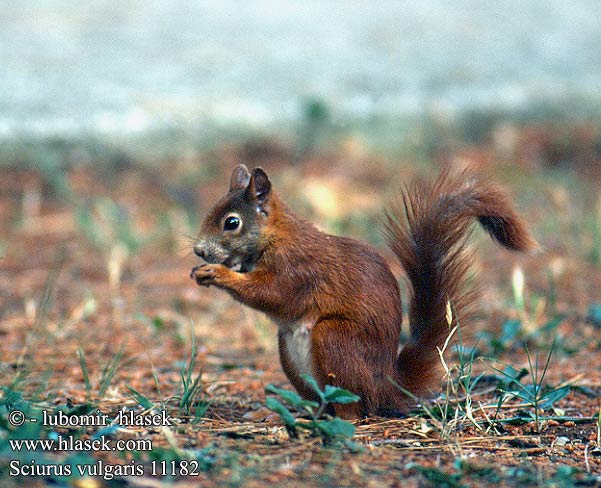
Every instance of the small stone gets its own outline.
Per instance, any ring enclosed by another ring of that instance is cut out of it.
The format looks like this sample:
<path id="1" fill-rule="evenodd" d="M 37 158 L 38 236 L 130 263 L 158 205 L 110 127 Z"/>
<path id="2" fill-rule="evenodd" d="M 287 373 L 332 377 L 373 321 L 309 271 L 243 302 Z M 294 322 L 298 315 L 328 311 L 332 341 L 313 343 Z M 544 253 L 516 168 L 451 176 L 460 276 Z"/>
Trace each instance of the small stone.
<path id="1" fill-rule="evenodd" d="M 564 436 L 560 436 L 556 438 L 554 445 L 559 446 L 564 446 L 570 442 L 569 438 Z"/>

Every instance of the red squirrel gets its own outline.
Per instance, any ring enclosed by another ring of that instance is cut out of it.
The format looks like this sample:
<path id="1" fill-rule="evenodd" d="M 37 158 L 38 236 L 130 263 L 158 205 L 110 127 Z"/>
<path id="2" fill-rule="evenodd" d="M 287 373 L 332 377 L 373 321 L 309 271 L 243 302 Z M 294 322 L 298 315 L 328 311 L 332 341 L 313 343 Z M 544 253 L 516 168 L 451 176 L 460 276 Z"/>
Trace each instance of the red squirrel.
<path id="1" fill-rule="evenodd" d="M 396 415 L 405 412 L 413 404 L 402 388 L 419 397 L 429 392 L 440 379 L 440 360 L 437 347 L 441 347 L 455 323 L 465 327 L 471 313 L 475 292 L 465 291 L 472 259 L 466 245 L 474 219 L 502 246 L 517 251 L 533 251 L 537 245 L 505 194 L 493 184 L 478 177 L 470 170 L 454 173 L 445 169 L 434 183 L 417 182 L 402 192 L 402 203 L 386 214 L 386 235 L 389 245 L 406 272 L 411 289 L 409 313 L 410 340 L 400 347 L 402 310 L 399 286 L 386 261 L 371 247 L 353 239 L 326 234 L 293 213 L 275 191 L 264 169 L 238 165 L 232 172 L 229 191 L 207 214 L 193 251 L 208 263 L 192 268 L 191 275 L 198 285 L 219 287 L 244 304 L 265 313 L 278 325 L 279 353 L 283 369 L 292 384 L 304 398 L 316 400 L 316 394 L 300 375 L 311 374 L 322 388 L 327 384 L 344 388 L 360 396 L 359 402 L 334 405 L 334 414 L 350 420 L 367 414 Z M 449 302 L 454 310 L 449 324 Z"/>

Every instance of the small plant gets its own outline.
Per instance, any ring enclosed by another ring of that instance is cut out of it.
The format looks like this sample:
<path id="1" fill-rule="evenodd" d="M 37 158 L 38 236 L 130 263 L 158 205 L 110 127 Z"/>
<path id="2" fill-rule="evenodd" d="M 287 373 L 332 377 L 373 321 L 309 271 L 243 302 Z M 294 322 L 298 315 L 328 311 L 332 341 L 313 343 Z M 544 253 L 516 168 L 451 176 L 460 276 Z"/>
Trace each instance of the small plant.
<path id="1" fill-rule="evenodd" d="M 179 398 L 179 407 L 186 416 L 190 416 L 193 406 L 195 409 L 195 419 L 199 419 L 206 412 L 208 405 L 207 401 L 202 401 L 198 398 L 202 392 L 202 380 L 200 371 L 195 377 L 194 374 L 198 351 L 195 337 L 192 331 L 191 347 L 190 356 L 188 360 L 182 367 L 180 371 L 180 375 L 182 386 L 182 391 L 181 396 L 175 398 Z"/>
<path id="2" fill-rule="evenodd" d="M 524 274 L 521 268 L 517 267 L 513 270 L 512 281 L 513 307 L 517 313 L 517 317 L 507 319 L 502 325 L 501 334 L 482 333 L 480 338 L 484 338 L 492 350 L 492 354 L 496 356 L 503 352 L 520 346 L 524 340 L 535 343 L 539 343 L 543 340 L 555 336 L 558 326 L 564 321 L 564 317 L 556 313 L 556 288 L 554 274 L 551 270 L 548 270 L 549 289 L 547 298 L 530 293 L 526 293 L 525 280 Z M 571 349 L 560 341 L 559 345 L 561 350 L 569 353 Z"/>
<path id="3" fill-rule="evenodd" d="M 159 407 L 164 408 L 166 403 L 171 399 L 176 400 L 182 415 L 187 416 L 194 415 L 193 423 L 198 422 L 206 412 L 209 406 L 209 402 L 201 398 L 203 389 L 202 376 L 201 372 L 195 373 L 197 366 L 197 360 L 198 350 L 194 334 L 192 332 L 191 337 L 191 349 L 189 357 L 182 365 L 180 369 L 181 391 L 180 395 L 175 395 L 164 401 L 155 402 L 128 384 L 127 387 L 133 399 L 146 410 L 150 410 Z M 162 396 L 158 378 L 156 372 L 153 367 L 153 375 L 156 389 L 160 397 Z"/>
<path id="4" fill-rule="evenodd" d="M 37 450 L 26 448 L 27 443 L 38 440 L 44 440 L 48 441 L 56 439 L 57 432 L 44 424 L 43 419 L 42 407 L 23 397 L 22 392 L 15 390 L 14 385 L 10 387 L 0 386 L 0 474 L 9 473 L 9 462 L 16 462 L 20 465 L 32 464 L 61 466 L 61 469 L 49 470 L 46 482 L 65 487 L 69 481 L 79 477 L 75 464 L 90 464 L 95 462 L 89 454 L 84 452 L 71 452 L 62 457 L 49 456 L 46 450 L 38 448 Z M 86 406 L 71 408 L 63 406 L 54 408 L 53 412 L 61 411 L 68 415 L 82 415 L 92 411 Z M 20 413 L 23 418 L 29 420 L 16 425 L 12 419 L 15 412 Z M 81 432 L 77 430 L 70 430 L 70 435 L 80 439 Z M 17 481 L 25 477 L 17 476 Z"/>
<path id="5" fill-rule="evenodd" d="M 589 474 L 585 473 L 579 468 L 574 466 L 559 465 L 549 480 L 549 486 L 570 488 L 576 486 L 596 486 L 596 484 L 599 480 L 595 477 Z"/>
<path id="6" fill-rule="evenodd" d="M 143 243 L 135 231 L 132 224 L 131 218 L 123 208 L 110 199 L 106 198 L 97 198 L 91 207 L 81 205 L 77 210 L 77 221 L 80 228 L 88 240 L 96 247 L 101 250 L 106 251 L 119 244 L 125 248 L 129 254 L 138 250 Z"/>
<path id="7" fill-rule="evenodd" d="M 492 350 L 492 354 L 496 356 L 503 352 L 517 347 L 521 343 L 520 339 L 522 338 L 528 341 L 540 341 L 541 337 L 553 334 L 559 325 L 563 322 L 564 318 L 558 315 L 529 333 L 525 332 L 521 320 L 511 319 L 506 320 L 503 324 L 500 336 L 494 336 L 488 333 L 483 333 L 480 337 L 486 338 Z M 563 351 L 569 352 L 570 350 L 568 346 L 564 344 L 560 344 Z"/>
<path id="8" fill-rule="evenodd" d="M 484 372 L 474 377 L 473 366 L 476 355 L 476 343 L 467 354 L 464 352 L 463 341 L 461 333 L 461 329 L 458 325 L 458 333 L 459 337 L 458 348 L 458 363 L 452 370 L 447 373 L 447 389 L 452 392 L 458 409 L 469 419 L 474 426 L 479 429 L 479 425 L 474 417 L 473 400 L 473 393 L 477 384 L 483 376 Z M 452 373 L 455 372 L 454 379 Z M 441 361 L 443 359 L 441 354 Z"/>
<path id="9" fill-rule="evenodd" d="M 266 391 L 280 397 L 267 397 L 266 402 L 266 407 L 278 415 L 283 421 L 290 438 L 298 438 L 300 429 L 309 431 L 312 436 L 321 438 L 324 445 L 330 445 L 341 442 L 352 448 L 358 447 L 350 442 L 355 432 L 355 426 L 337 417 L 333 417 L 325 413 L 329 406 L 336 403 L 343 404 L 353 403 L 359 401 L 360 397 L 342 388 L 326 385 L 322 391 L 315 379 L 308 375 L 301 375 L 316 393 L 319 398 L 319 402 L 303 399 L 297 393 L 287 390 L 278 388 L 271 384 L 266 387 Z M 289 407 L 299 413 L 310 417 L 309 421 L 298 420 L 290 411 Z M 289 405 L 287 408 L 282 401 Z"/>
<path id="10" fill-rule="evenodd" d="M 530 303 L 527 305 L 525 291 L 525 279 L 523 271 L 520 267 L 516 267 L 513 272 L 512 279 L 512 286 L 514 302 L 514 306 L 518 314 L 519 320 L 515 321 L 521 331 L 528 335 L 532 335 L 536 333 L 538 324 L 542 323 L 546 305 L 546 299 L 535 295 L 531 295 Z"/>
<path id="11" fill-rule="evenodd" d="M 120 347 L 119 351 L 105 364 L 98 382 L 98 397 L 102 398 L 105 394 L 112 381 L 112 380 L 120 365 L 123 357 L 123 347 Z M 92 387 L 86 358 L 84 352 L 80 347 L 77 351 L 86 391 L 86 401 L 91 404 Z"/>
<path id="12" fill-rule="evenodd" d="M 150 410 L 156 407 L 154 402 L 135 389 L 128 384 L 127 387 L 135 401 L 140 405 L 146 410 Z"/>
<path id="13" fill-rule="evenodd" d="M 43 294 L 40 300 L 39 305 L 36 310 L 34 306 L 35 319 L 33 325 L 27 335 L 21 351 L 17 359 L 17 370 L 20 370 L 24 365 L 24 361 L 26 356 L 34 345 L 43 332 L 47 332 L 47 324 L 48 312 L 52 303 L 55 290 L 55 285 L 59 275 L 63 267 L 65 258 L 65 247 L 60 247 L 56 254 L 55 263 L 53 267 L 48 274 L 45 281 Z"/>
<path id="14" fill-rule="evenodd" d="M 87 361 L 85 357 L 85 354 L 81 348 L 78 348 L 77 352 L 84 381 L 86 392 L 86 401 L 89 403 L 91 400 L 91 383 L 89 375 L 89 369 L 88 371 Z"/>
<path id="15" fill-rule="evenodd" d="M 109 386 L 120 365 L 121 361 L 123 357 L 123 346 L 121 346 L 116 354 L 106 363 L 104 367 L 100 378 L 98 387 L 99 389 L 99 397 L 103 398 Z"/>
<path id="16" fill-rule="evenodd" d="M 473 365 L 477 351 L 475 345 L 469 352 L 465 352 L 461 330 L 461 325 L 457 319 L 451 302 L 447 302 L 446 320 L 449 326 L 456 324 L 450 331 L 442 347 L 437 348 L 441 363 L 445 373 L 445 389 L 444 394 L 437 398 L 431 407 L 421 404 L 420 408 L 431 421 L 440 434 L 441 438 L 448 440 L 456 427 L 467 418 L 479 430 L 480 426 L 474 417 L 473 401 L 472 397 L 474 389 L 483 375 L 473 376 Z M 455 334 L 457 334 L 457 343 L 458 363 L 449 366 L 444 357 L 446 351 L 449 347 Z M 418 403 L 420 399 L 391 379 L 389 380 L 406 395 Z"/>
<path id="17" fill-rule="evenodd" d="M 541 425 L 540 412 L 552 408 L 554 403 L 568 395 L 571 390 L 570 386 L 564 385 L 553 388 L 545 388 L 544 381 L 555 346 L 555 341 L 554 341 L 547 356 L 542 372 L 540 373 L 538 349 L 535 355 L 534 364 L 533 363 L 531 354 L 527 344 L 524 344 L 529 364 L 529 370 L 523 370 L 517 371 L 513 368 L 509 366 L 504 369 L 498 368 L 492 365 L 490 366 L 507 381 L 501 383 L 499 390 L 501 393 L 497 407 L 497 414 L 506 400 L 513 397 L 518 398 L 532 408 L 536 431 L 539 432 Z M 524 384 L 520 381 L 529 374 L 532 383 L 528 384 Z"/>
<path id="18" fill-rule="evenodd" d="M 410 471 L 414 471 L 418 472 L 431 483 L 433 486 L 449 488 L 462 488 L 467 485 L 462 484 L 461 481 L 463 476 L 462 473 L 448 473 L 434 467 L 430 467 L 422 466 L 417 463 L 410 463 L 405 467 Z"/>
<path id="19" fill-rule="evenodd" d="M 113 306 L 113 319 L 116 324 L 121 324 L 123 320 L 121 307 L 115 305 L 119 303 L 121 282 L 124 269 L 129 257 L 141 248 L 149 239 L 141 239 L 135 229 L 131 218 L 126 209 L 119 205 L 109 198 L 98 198 L 93 201 L 93 205 L 79 205 L 76 214 L 77 222 L 80 229 L 89 242 L 103 253 L 108 276 L 109 291 Z"/>
<path id="20" fill-rule="evenodd" d="M 216 456 L 217 449 L 213 447 L 209 447 L 197 450 L 183 449 L 173 446 L 167 447 L 158 447 L 149 452 L 149 459 L 151 464 L 148 469 L 149 473 L 153 473 L 157 476 L 175 476 L 175 472 L 180 473 L 186 472 L 192 475 L 198 476 L 200 472 L 208 472 L 212 470 L 217 466 L 219 461 L 228 460 L 226 455 Z"/>

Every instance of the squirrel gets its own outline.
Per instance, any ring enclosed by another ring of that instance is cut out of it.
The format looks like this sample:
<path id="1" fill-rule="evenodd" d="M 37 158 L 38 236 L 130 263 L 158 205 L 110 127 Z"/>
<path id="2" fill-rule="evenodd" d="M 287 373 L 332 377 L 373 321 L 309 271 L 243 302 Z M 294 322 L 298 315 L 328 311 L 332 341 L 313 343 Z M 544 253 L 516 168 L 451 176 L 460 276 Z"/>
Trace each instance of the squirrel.
<path id="1" fill-rule="evenodd" d="M 534 251 L 538 245 L 502 190 L 468 169 L 455 173 L 445 168 L 434 182 L 418 181 L 402 190 L 399 203 L 385 214 L 385 234 L 389 245 L 404 269 L 410 285 L 409 325 L 411 338 L 401 347 L 402 306 L 398 282 L 386 262 L 375 249 L 354 239 L 326 234 L 293 213 L 275 191 L 264 169 L 237 165 L 231 176 L 229 192 L 213 206 L 203 223 L 193 251 L 207 263 L 193 268 L 190 275 L 198 285 L 222 288 L 239 302 L 267 314 L 278 326 L 279 354 L 283 370 L 296 390 L 306 399 L 317 400 L 316 393 L 302 376 L 312 375 L 322 389 L 327 384 L 347 389 L 361 397 L 358 402 L 334 405 L 330 412 L 344 419 L 353 419 L 372 414 L 386 416 L 401 415 L 411 407 L 415 399 L 429 393 L 441 377 L 439 351 L 455 324 L 465 327 L 472 314 L 476 292 L 466 290 L 472 257 L 466 246 L 475 219 L 502 246 L 514 251 Z"/>

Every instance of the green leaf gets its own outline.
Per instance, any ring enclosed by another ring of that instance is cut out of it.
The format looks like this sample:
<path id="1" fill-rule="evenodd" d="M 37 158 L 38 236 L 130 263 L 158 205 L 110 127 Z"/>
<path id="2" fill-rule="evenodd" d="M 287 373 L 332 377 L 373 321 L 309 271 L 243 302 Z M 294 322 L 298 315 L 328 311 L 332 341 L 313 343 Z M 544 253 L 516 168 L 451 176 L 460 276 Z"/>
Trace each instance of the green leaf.
<path id="1" fill-rule="evenodd" d="M 552 408 L 553 404 L 557 401 L 562 399 L 570 393 L 571 389 L 568 385 L 560 388 L 554 389 L 544 393 L 540 398 L 540 399 L 544 401 L 540 404 L 540 407 L 546 410 Z"/>
<path id="2" fill-rule="evenodd" d="M 405 466 L 408 470 L 416 471 L 420 473 L 435 486 L 438 486 L 450 488 L 462 488 L 467 485 L 461 483 L 462 473 L 447 473 L 434 467 L 429 467 L 421 466 L 416 463 L 410 463 Z"/>
<path id="3" fill-rule="evenodd" d="M 268 397 L 266 400 L 266 405 L 268 409 L 279 415 L 283 422 L 289 427 L 294 427 L 296 423 L 296 419 L 294 417 L 286 407 L 278 400 L 272 397 Z"/>
<path id="4" fill-rule="evenodd" d="M 509 346 L 507 345 L 513 344 L 519 335 L 522 329 L 522 324 L 520 320 L 508 320 L 503 323 L 502 327 L 502 331 L 501 342 L 504 346 Z"/>
<path id="5" fill-rule="evenodd" d="M 556 483 L 554 486 L 575 486 L 579 483 L 576 483 L 576 476 L 582 472 L 579 468 L 571 466 L 564 465 L 560 465 L 552 477 L 552 480 Z"/>
<path id="6" fill-rule="evenodd" d="M 300 405 L 300 408 L 312 414 L 312 410 L 319 407 L 319 404 L 316 402 L 308 400 L 303 400 Z"/>
<path id="7" fill-rule="evenodd" d="M 324 391 L 324 398 L 326 402 L 331 403 L 338 403 L 342 404 L 353 403 L 359 401 L 360 397 L 349 391 L 345 389 L 339 387 L 335 387 L 330 385 L 326 385 Z"/>
<path id="8" fill-rule="evenodd" d="M 324 402 L 325 400 L 324 394 L 322 390 L 320 389 L 318 384 L 317 382 L 312 376 L 303 374 L 301 376 L 318 395 L 321 401 Z"/>
<path id="9" fill-rule="evenodd" d="M 355 426 L 337 417 L 330 420 L 318 421 L 316 427 L 328 437 L 332 439 L 351 439 L 355 432 Z"/>
<path id="10" fill-rule="evenodd" d="M 507 364 L 504 370 L 500 369 L 491 364 L 491 368 L 502 375 L 504 377 L 496 376 L 499 383 L 499 389 L 506 392 L 510 392 L 515 394 L 515 390 L 516 386 L 520 390 L 524 390 L 528 389 L 520 381 L 529 374 L 528 370 L 524 368 L 518 371 L 512 366 Z M 504 381 L 505 377 L 508 381 Z"/>
<path id="11" fill-rule="evenodd" d="M 277 395 L 292 406 L 296 408 L 300 407 L 304 400 L 296 393 L 292 391 L 287 390 L 278 388 L 271 384 L 269 384 L 264 388 L 267 392 L 276 394 Z"/>
<path id="12" fill-rule="evenodd" d="M 200 401 L 195 404 L 194 417 L 194 418 L 192 423 L 197 423 L 202 419 L 200 418 L 204 417 L 210 405 L 210 401 Z"/>
<path id="13" fill-rule="evenodd" d="M 128 385 L 126 385 L 127 388 L 133 396 L 137 403 L 141 405 L 144 409 L 150 409 L 154 407 L 155 405 L 154 403 L 142 394 L 132 387 Z"/>

